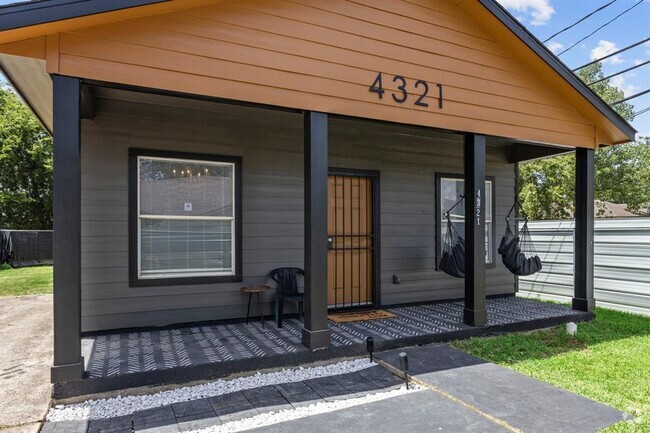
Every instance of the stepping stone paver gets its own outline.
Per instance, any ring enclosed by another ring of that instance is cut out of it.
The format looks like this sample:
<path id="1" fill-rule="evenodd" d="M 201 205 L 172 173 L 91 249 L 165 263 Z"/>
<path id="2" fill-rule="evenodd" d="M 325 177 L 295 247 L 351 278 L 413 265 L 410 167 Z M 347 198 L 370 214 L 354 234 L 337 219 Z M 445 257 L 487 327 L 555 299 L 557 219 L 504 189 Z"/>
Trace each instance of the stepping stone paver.
<path id="1" fill-rule="evenodd" d="M 381 390 L 385 391 L 401 387 L 405 382 L 380 366 L 375 366 L 370 368 L 364 369 L 359 371 L 358 374 L 378 386 Z"/>
<path id="2" fill-rule="evenodd" d="M 83 420 L 81 421 L 68 421 L 50 422 L 46 422 L 40 431 L 48 433 L 52 432 L 61 433 L 86 433 L 88 429 L 88 420 Z"/>
<path id="3" fill-rule="evenodd" d="M 295 382 L 293 383 L 278 384 L 274 386 L 294 408 L 302 407 L 311 405 L 323 400 L 324 399 L 303 382 Z"/>
<path id="4" fill-rule="evenodd" d="M 236 392 L 234 393 L 226 394 L 209 398 L 209 401 L 221 422 L 224 423 L 251 417 L 257 415 L 258 411 L 254 408 L 242 392 Z"/>
<path id="5" fill-rule="evenodd" d="M 364 396 L 374 391 L 377 391 L 380 387 L 356 372 L 335 376 L 332 377 L 350 392 L 355 394 L 358 396 Z"/>
<path id="6" fill-rule="evenodd" d="M 241 391 L 253 407 L 260 413 L 270 412 L 274 412 L 282 410 L 290 410 L 292 407 L 279 391 L 273 386 L 265 386 Z"/>
<path id="7" fill-rule="evenodd" d="M 222 423 L 220 419 L 216 416 L 202 418 L 188 419 L 182 418 L 177 420 L 179 428 L 181 432 L 193 431 L 207 428 L 219 425 Z"/>
<path id="8" fill-rule="evenodd" d="M 202 416 L 208 414 L 208 415 L 217 416 L 212 406 L 207 398 L 200 399 L 176 403 L 172 404 L 173 411 L 176 418 L 184 418 Z"/>
<path id="9" fill-rule="evenodd" d="M 173 433 L 180 432 L 172 406 L 162 406 L 164 407 L 155 408 L 133 413 L 133 423 L 134 431 L 140 433 Z"/>
<path id="10" fill-rule="evenodd" d="M 88 426 L 88 433 L 131 433 L 132 431 L 133 417 L 130 415 L 120 416 L 120 417 L 105 419 L 90 420 Z"/>
<path id="11" fill-rule="evenodd" d="M 352 393 L 349 391 L 335 379 L 331 376 L 326 377 L 311 379 L 304 381 L 304 383 L 324 399 L 327 401 L 332 401 L 339 400 L 343 398 L 349 398 Z"/>
<path id="12" fill-rule="evenodd" d="M 177 422 L 181 431 L 186 431 L 197 430 L 222 424 L 208 398 L 204 398 L 185 402 L 173 403 L 172 408 L 176 417 Z"/>

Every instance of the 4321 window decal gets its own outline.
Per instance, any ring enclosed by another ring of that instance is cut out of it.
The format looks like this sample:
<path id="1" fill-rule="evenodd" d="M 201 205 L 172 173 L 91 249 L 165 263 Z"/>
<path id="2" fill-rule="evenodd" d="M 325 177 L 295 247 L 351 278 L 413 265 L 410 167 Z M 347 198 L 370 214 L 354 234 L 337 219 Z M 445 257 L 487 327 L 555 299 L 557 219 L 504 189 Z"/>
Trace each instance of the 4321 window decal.
<path id="1" fill-rule="evenodd" d="M 415 80 L 410 80 L 400 75 L 393 75 L 391 81 L 397 85 L 397 91 L 389 91 L 394 102 L 400 104 L 407 102 L 409 93 L 413 93 L 415 97 L 414 105 L 420 107 L 429 107 L 429 103 L 424 100 L 429 94 L 431 85 L 427 81 L 419 79 Z M 384 74 L 380 71 L 373 82 L 369 87 L 369 91 L 377 94 L 379 99 L 383 99 L 384 95 L 386 91 L 383 86 Z M 438 108 L 442 110 L 444 101 L 443 94 L 443 84 L 435 84 L 437 91 L 437 96 L 431 96 L 438 99 Z"/>

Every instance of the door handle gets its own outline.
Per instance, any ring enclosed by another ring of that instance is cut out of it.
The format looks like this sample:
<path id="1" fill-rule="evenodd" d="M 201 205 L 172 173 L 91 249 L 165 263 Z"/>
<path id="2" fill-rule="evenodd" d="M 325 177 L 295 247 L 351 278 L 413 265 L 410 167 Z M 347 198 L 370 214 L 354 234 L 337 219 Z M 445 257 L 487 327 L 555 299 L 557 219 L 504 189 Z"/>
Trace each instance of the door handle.
<path id="1" fill-rule="evenodd" d="M 327 248 L 331 250 L 332 248 L 333 250 L 333 237 L 328 237 L 327 240 Z"/>

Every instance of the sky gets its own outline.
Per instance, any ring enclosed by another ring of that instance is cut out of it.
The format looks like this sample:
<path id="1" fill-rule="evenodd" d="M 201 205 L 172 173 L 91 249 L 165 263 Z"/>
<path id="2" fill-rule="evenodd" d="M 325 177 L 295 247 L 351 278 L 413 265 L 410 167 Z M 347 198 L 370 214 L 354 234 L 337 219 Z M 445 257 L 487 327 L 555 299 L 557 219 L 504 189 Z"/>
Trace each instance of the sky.
<path id="1" fill-rule="evenodd" d="M 547 42 L 547 46 L 556 54 L 569 47 L 626 9 L 640 2 L 636 7 L 559 57 L 572 69 L 650 36 L 650 0 L 616 0 L 613 4 L 569 30 Z M 573 23 L 611 0 L 497 0 L 542 41 L 554 33 Z M 650 42 L 629 50 L 603 62 L 603 70 L 606 75 L 618 72 L 641 62 L 650 60 Z M 644 66 L 613 78 L 611 82 L 629 96 L 650 88 L 650 64 Z M 650 110 L 635 119 L 632 124 L 639 132 L 639 136 L 650 136 Z M 650 93 L 630 101 L 637 112 L 650 106 Z M 17 0 L 0 0 L 0 5 L 12 3 Z"/>
<path id="2" fill-rule="evenodd" d="M 650 0 L 617 0 L 612 4 L 571 29 L 545 43 L 556 54 L 569 47 L 619 14 L 640 1 L 639 5 L 573 48 L 561 55 L 560 59 L 572 69 L 625 47 L 650 36 Z M 505 7 L 539 39 L 544 40 L 598 8 L 612 0 L 497 0 Z M 603 61 L 603 71 L 606 76 L 623 70 L 650 59 L 650 40 L 649 42 Z M 610 82 L 625 92 L 626 97 L 650 89 L 650 64 L 612 78 Z M 650 111 L 638 116 L 632 123 L 641 136 L 650 136 Z M 650 93 L 629 101 L 637 112 L 650 106 Z"/>

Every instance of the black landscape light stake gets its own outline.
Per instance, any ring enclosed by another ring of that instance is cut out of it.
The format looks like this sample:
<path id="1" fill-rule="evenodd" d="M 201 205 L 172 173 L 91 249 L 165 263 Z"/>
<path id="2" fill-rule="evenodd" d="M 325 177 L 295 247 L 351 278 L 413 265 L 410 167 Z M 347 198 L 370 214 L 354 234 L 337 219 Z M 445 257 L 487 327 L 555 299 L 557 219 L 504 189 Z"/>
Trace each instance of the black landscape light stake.
<path id="1" fill-rule="evenodd" d="M 366 338 L 367 350 L 369 354 L 370 362 L 373 362 L 374 342 L 374 341 L 373 337 L 370 337 L 370 336 Z"/>
<path id="2" fill-rule="evenodd" d="M 400 364 L 400 368 L 404 374 L 404 378 L 406 385 L 407 390 L 409 389 L 408 372 L 409 368 L 408 361 L 408 357 L 406 353 L 404 352 L 400 352 L 402 353 L 399 353 Z"/>

